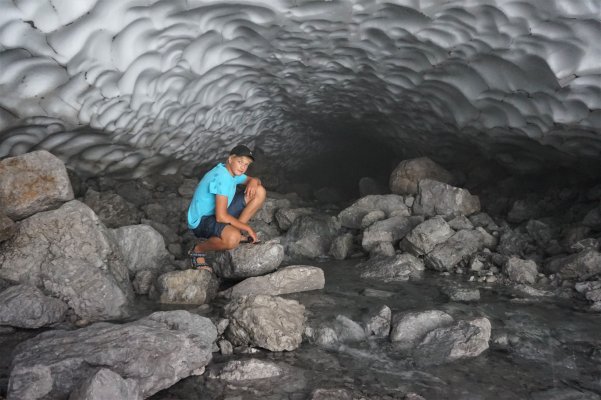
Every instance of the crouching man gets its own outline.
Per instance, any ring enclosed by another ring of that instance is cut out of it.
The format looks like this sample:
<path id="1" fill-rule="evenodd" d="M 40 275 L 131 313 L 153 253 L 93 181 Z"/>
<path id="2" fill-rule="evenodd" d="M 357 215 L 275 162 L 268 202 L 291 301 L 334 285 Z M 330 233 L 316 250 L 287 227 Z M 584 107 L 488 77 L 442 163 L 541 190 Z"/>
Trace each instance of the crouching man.
<path id="1" fill-rule="evenodd" d="M 225 163 L 220 163 L 204 175 L 196 188 L 187 213 L 188 226 L 197 237 L 205 240 L 199 242 L 190 250 L 189 254 L 193 269 L 213 270 L 205 261 L 206 252 L 235 249 L 241 242 L 258 242 L 257 233 L 247 224 L 250 220 L 262 206 L 266 197 L 266 191 L 258 178 L 250 177 L 245 174 L 249 166 L 255 160 L 252 152 L 246 145 L 238 145 L 232 149 Z M 244 185 L 244 190 L 237 189 L 237 185 Z"/>

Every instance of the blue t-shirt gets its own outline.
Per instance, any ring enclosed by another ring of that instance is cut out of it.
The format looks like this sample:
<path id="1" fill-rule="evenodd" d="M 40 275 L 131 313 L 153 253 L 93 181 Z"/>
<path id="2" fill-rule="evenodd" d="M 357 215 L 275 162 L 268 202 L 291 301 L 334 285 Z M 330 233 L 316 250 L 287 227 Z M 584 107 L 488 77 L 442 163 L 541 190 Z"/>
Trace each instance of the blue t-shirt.
<path id="1" fill-rule="evenodd" d="M 247 175 L 232 176 L 223 163 L 220 163 L 204 175 L 195 190 L 192 200 L 188 209 L 187 218 L 188 228 L 193 229 L 199 225 L 202 216 L 215 215 L 215 208 L 216 206 L 215 195 L 222 195 L 227 197 L 227 205 L 230 205 L 236 192 L 236 185 L 244 183 L 247 179 Z"/>

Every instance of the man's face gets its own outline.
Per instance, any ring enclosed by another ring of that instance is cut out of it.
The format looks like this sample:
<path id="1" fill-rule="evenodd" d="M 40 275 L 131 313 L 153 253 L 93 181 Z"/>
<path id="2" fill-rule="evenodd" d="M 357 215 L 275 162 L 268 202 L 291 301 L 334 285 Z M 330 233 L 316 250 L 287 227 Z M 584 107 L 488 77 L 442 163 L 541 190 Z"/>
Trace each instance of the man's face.
<path id="1" fill-rule="evenodd" d="M 228 160 L 230 165 L 231 171 L 237 176 L 244 174 L 247 170 L 252 161 L 249 157 L 243 156 L 230 156 Z"/>

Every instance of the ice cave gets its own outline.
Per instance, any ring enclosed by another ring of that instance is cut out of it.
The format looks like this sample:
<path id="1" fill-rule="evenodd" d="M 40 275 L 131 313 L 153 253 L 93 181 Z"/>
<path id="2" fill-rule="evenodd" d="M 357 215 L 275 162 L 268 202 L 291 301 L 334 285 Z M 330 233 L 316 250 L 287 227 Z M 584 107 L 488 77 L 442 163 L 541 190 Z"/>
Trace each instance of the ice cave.
<path id="1" fill-rule="evenodd" d="M 0 360 L 0 399 L 368 399 L 601 399 L 601 152 L 601 0 L 0 0 Z M 203 172 L 227 158 L 231 148 L 241 143 L 253 149 L 255 161 L 247 173 L 260 177 L 267 192 L 266 204 L 250 222 L 262 241 L 207 256 L 216 273 L 188 269 L 188 251 L 197 241 L 186 225 L 186 211 Z"/>

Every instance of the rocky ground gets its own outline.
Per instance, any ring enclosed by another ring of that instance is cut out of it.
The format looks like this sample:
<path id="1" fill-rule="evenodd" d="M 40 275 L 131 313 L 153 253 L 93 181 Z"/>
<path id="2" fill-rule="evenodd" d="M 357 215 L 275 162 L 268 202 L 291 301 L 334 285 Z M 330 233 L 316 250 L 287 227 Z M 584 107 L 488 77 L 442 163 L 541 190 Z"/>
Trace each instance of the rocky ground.
<path id="1" fill-rule="evenodd" d="M 601 308 L 601 184 L 548 185 L 510 176 L 493 182 L 483 171 L 451 172 L 426 158 L 402 161 L 392 172 L 387 190 L 368 177 L 359 181 L 360 198 L 344 203 L 334 190 L 318 189 L 310 196 L 270 191 L 265 206 L 252 222 L 262 241 L 208 257 L 216 273 L 191 270 L 185 255 L 195 239 L 187 230 L 184 215 L 198 180 L 181 176 L 161 176 L 125 181 L 102 177 L 82 179 L 48 152 L 40 151 L 0 161 L 0 339 L 4 346 L 0 391 L 10 399 L 66 398 L 74 399 L 124 398 L 184 398 L 199 388 L 173 389 L 168 396 L 160 393 L 185 378 L 185 385 L 207 386 L 204 396 L 224 396 L 224 389 L 246 381 L 248 392 L 260 399 L 267 392 L 278 398 L 342 399 L 361 398 L 444 398 L 439 392 L 408 385 L 395 389 L 394 394 L 375 394 L 347 382 L 334 387 L 319 381 L 303 379 L 297 364 L 264 354 L 331 353 L 365 359 L 365 345 L 382 359 L 393 353 L 399 374 L 409 365 L 425 372 L 480 359 L 492 349 L 539 362 L 550 347 L 556 355 L 565 352 L 561 344 L 578 342 L 568 333 L 557 342 L 541 343 L 541 325 L 497 315 L 483 298 L 507 292 L 519 303 L 566 303 L 594 319 Z M 399 291 L 426 280 L 440 282 L 441 301 L 398 303 Z M 350 295 L 354 289 L 330 287 L 328 262 L 344 263 L 355 271 L 337 279 L 352 283 L 361 296 Z M 599 345 L 587 336 L 582 352 L 596 359 Z M 599 398 L 598 371 L 591 371 L 598 383 L 579 398 Z M 545 393 L 536 398 L 568 399 L 574 392 Z M 285 395 L 271 393 L 274 381 L 288 388 Z M 366 297 L 380 301 L 359 312 Z M 465 304 L 478 306 L 466 313 Z M 462 398 L 456 393 L 445 398 Z"/>

